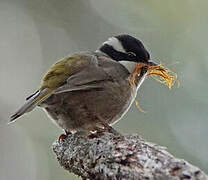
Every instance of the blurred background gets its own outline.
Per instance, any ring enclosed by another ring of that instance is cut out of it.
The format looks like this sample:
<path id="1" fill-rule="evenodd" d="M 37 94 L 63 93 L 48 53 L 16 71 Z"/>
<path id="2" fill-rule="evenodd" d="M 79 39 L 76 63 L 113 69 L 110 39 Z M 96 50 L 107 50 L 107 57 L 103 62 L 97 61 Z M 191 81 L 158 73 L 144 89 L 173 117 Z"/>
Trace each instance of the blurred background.
<path id="1" fill-rule="evenodd" d="M 60 167 L 51 149 L 51 145 L 63 131 L 55 126 L 41 109 L 37 108 L 31 113 L 26 115 L 13 124 L 7 125 L 8 117 L 24 102 L 25 98 L 36 90 L 39 86 L 41 78 L 45 72 L 54 62 L 68 54 L 79 51 L 94 50 L 109 37 L 121 33 L 127 33 L 137 37 L 143 41 L 155 61 L 162 63 L 177 73 L 181 84 L 179 88 L 175 87 L 171 90 L 150 78 L 145 81 L 138 94 L 137 99 L 146 113 L 140 112 L 134 104 L 122 120 L 113 127 L 125 134 L 139 134 L 145 139 L 168 148 L 168 151 L 179 158 L 183 158 L 208 173 L 208 143 L 207 139 L 208 133 L 207 129 L 208 125 L 208 96 L 207 92 L 208 88 L 207 78 L 208 74 L 208 53 L 207 46 L 208 38 L 207 34 L 208 30 L 207 15 L 208 1 L 204 0 L 158 0 L 130 0 L 126 1 L 120 0 L 87 0 L 0 0 L 0 102 L 0 180 L 15 180 L 57 180 L 80 179 Z"/>

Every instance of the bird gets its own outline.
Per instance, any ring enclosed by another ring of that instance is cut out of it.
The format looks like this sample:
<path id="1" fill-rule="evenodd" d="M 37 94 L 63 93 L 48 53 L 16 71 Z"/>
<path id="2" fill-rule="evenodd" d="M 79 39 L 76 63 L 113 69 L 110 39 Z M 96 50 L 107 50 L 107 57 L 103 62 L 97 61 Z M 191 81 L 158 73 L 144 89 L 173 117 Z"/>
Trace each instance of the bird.
<path id="1" fill-rule="evenodd" d="M 150 54 L 140 40 L 128 34 L 120 34 L 111 37 L 94 51 L 87 51 L 75 53 L 60 60 L 51 66 L 42 79 L 40 87 L 37 91 L 28 97 L 27 97 L 25 102 L 10 118 L 10 122 L 14 122 L 18 118 L 24 114 L 29 112 L 37 106 L 43 108 L 52 120 L 67 133 L 78 133 L 88 135 L 94 132 L 98 132 L 110 128 L 115 123 L 123 117 L 130 107 L 136 96 L 138 90 L 146 77 L 148 73 L 146 66 L 142 67 L 140 71 L 136 76 L 133 85 L 130 81 L 130 78 L 134 70 L 138 63 L 155 65 L 156 63 L 151 60 Z"/>

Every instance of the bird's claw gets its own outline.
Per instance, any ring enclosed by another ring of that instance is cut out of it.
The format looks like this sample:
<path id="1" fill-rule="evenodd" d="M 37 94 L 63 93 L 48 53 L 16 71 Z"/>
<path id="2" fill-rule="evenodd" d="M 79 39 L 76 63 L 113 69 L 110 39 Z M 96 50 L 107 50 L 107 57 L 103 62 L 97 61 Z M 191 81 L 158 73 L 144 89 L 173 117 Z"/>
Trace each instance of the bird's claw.
<path id="1" fill-rule="evenodd" d="M 59 144 L 60 143 L 64 141 L 65 141 L 65 139 L 72 133 L 65 131 L 65 134 L 61 134 L 58 139 Z"/>

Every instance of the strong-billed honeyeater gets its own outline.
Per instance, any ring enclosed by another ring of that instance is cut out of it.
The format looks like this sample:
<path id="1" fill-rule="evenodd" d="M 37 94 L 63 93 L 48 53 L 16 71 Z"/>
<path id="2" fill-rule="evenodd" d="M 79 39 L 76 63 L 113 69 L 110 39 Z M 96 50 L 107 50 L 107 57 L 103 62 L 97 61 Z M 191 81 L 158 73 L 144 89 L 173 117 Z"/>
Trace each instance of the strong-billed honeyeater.
<path id="1" fill-rule="evenodd" d="M 13 121 L 25 113 L 29 112 L 37 106 L 44 108 L 51 118 L 62 128 L 67 132 L 80 132 L 86 134 L 93 131 L 97 131 L 101 128 L 105 128 L 111 125 L 117 121 L 126 113 L 136 96 L 137 91 L 147 75 L 147 69 L 142 67 L 140 72 L 135 78 L 134 85 L 129 80 L 137 64 L 137 63 L 154 64 L 154 62 L 150 60 L 150 55 L 140 40 L 139 40 L 129 35 L 124 34 L 116 36 L 110 38 L 106 41 L 94 52 L 82 52 L 74 54 L 64 58 L 52 65 L 42 79 L 40 87 L 36 92 L 27 98 L 25 104 L 13 115 L 11 117 L 10 121 Z"/>

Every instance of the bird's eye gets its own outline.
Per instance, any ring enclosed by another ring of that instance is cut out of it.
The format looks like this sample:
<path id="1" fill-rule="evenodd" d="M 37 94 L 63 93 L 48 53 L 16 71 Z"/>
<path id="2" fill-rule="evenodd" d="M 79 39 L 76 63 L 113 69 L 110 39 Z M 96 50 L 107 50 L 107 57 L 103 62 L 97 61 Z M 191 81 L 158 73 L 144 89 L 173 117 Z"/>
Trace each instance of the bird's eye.
<path id="1" fill-rule="evenodd" d="M 137 57 L 136 56 L 136 54 L 132 52 L 128 52 L 127 51 L 128 57 L 133 58 Z"/>

